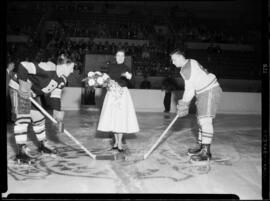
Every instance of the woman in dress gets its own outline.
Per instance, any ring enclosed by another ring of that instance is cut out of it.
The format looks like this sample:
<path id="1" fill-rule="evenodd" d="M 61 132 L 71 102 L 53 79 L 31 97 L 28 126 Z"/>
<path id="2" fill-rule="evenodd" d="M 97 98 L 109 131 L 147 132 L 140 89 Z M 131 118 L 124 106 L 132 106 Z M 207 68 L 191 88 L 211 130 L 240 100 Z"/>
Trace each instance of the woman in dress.
<path id="1" fill-rule="evenodd" d="M 108 90 L 106 94 L 102 108 L 98 126 L 97 130 L 105 132 L 113 132 L 114 136 L 114 144 L 112 149 L 116 149 L 120 152 L 124 152 L 122 141 L 123 135 L 133 133 L 139 132 L 139 128 L 137 119 L 133 103 L 129 91 L 127 87 L 127 80 L 131 79 L 132 75 L 129 67 L 124 64 L 125 56 L 125 51 L 121 49 L 116 52 L 116 64 L 109 64 L 107 73 L 111 79 L 117 82 L 120 86 L 120 90 L 115 91 L 113 90 Z"/>

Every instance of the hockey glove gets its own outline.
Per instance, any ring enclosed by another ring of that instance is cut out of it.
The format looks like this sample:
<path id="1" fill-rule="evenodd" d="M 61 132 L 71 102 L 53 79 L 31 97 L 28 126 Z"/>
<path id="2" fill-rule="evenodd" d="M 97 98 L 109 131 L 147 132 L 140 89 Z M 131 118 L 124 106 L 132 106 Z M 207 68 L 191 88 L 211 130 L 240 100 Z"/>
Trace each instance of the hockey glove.
<path id="1" fill-rule="evenodd" d="M 61 111 L 53 110 L 53 116 L 58 123 L 57 122 L 58 127 L 58 131 L 61 132 L 65 131 L 64 130 L 63 122 L 64 116 L 64 111 Z"/>
<path id="2" fill-rule="evenodd" d="M 189 103 L 182 101 L 184 100 L 179 100 L 177 106 L 177 113 L 179 117 L 183 117 L 188 115 L 189 111 Z"/>
<path id="3" fill-rule="evenodd" d="M 31 97 L 31 84 L 25 81 L 21 80 L 19 80 L 18 101 L 18 114 L 30 114 L 31 106 L 31 102 L 29 98 Z"/>

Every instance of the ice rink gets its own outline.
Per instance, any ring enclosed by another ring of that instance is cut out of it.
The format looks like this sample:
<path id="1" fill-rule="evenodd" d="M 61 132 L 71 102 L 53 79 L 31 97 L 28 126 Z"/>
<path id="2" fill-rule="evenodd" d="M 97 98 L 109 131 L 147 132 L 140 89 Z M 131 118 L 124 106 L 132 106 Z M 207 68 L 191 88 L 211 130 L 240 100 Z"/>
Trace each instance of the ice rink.
<path id="1" fill-rule="evenodd" d="M 114 193 L 134 193 L 195 194 L 235 194 L 241 199 L 262 199 L 261 162 L 261 115 L 242 115 L 218 114 L 214 122 L 215 133 L 211 149 L 213 160 L 208 163 L 199 165 L 190 163 L 189 158 L 186 154 L 188 148 L 195 145 L 197 133 L 196 117 L 192 114 L 183 118 L 179 118 L 159 145 L 146 160 L 140 159 L 151 147 L 174 118 L 175 114 L 171 113 L 136 112 L 140 128 L 140 133 L 126 135 L 125 142 L 126 152 L 124 153 L 125 161 L 119 153 L 114 160 L 95 160 L 90 157 L 73 141 L 65 133 L 57 133 L 55 128 L 47 118 L 47 135 L 52 144 L 56 146 L 60 155 L 56 157 L 48 156 L 38 156 L 36 163 L 32 167 L 14 165 L 15 149 L 15 141 L 12 132 L 12 124 L 7 124 L 8 174 L 8 191 L 3 197 L 13 193 Z M 110 151 L 111 146 L 111 134 L 96 131 L 99 115 L 99 111 L 80 110 L 82 111 L 66 111 L 64 121 L 65 129 L 71 133 L 83 146 L 96 155 L 114 155 L 116 151 Z M 34 153 L 37 148 L 37 142 L 35 136 L 30 133 L 29 138 L 29 144 Z"/>

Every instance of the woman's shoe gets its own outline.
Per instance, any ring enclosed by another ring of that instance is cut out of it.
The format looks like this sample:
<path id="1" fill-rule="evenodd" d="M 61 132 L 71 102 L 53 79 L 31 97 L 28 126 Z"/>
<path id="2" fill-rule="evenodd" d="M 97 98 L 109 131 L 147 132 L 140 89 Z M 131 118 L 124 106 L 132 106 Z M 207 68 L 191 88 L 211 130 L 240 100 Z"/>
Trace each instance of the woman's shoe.
<path id="1" fill-rule="evenodd" d="M 118 146 L 117 145 L 113 145 L 110 150 L 117 150 L 118 148 Z"/>
<path id="2" fill-rule="evenodd" d="M 117 148 L 120 153 L 121 151 L 121 153 L 125 151 L 124 149 Z"/>

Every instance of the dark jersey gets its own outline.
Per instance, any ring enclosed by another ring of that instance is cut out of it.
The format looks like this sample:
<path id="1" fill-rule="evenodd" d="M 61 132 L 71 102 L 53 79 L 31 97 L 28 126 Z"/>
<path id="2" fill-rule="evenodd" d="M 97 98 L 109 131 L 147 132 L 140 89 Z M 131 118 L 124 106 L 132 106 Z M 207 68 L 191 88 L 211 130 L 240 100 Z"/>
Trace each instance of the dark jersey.
<path id="1" fill-rule="evenodd" d="M 47 94 L 53 91 L 54 89 L 59 88 L 63 88 L 67 81 L 67 78 L 64 76 L 59 77 L 56 73 L 56 68 L 54 64 L 50 62 L 46 63 L 42 62 L 37 64 L 38 63 L 26 62 L 21 62 L 19 65 L 17 76 L 18 79 L 26 81 L 28 80 L 31 81 L 32 85 L 32 89 L 35 94 L 39 95 L 43 94 Z"/>
<path id="2" fill-rule="evenodd" d="M 31 89 L 34 93 L 35 94 L 39 96 L 44 94 L 48 94 L 49 99 L 51 107 L 56 110 L 61 110 L 61 98 L 61 89 L 65 86 L 67 82 L 67 78 L 63 75 L 59 77 L 56 72 L 56 65 L 50 62 L 45 63 L 45 62 L 38 63 L 26 62 L 21 62 L 19 65 L 17 75 L 17 80 L 13 79 L 13 83 L 14 83 L 14 81 L 18 83 L 18 80 L 29 81 L 32 83 Z M 9 84 L 11 85 L 9 86 L 14 85 L 14 84 Z"/>

